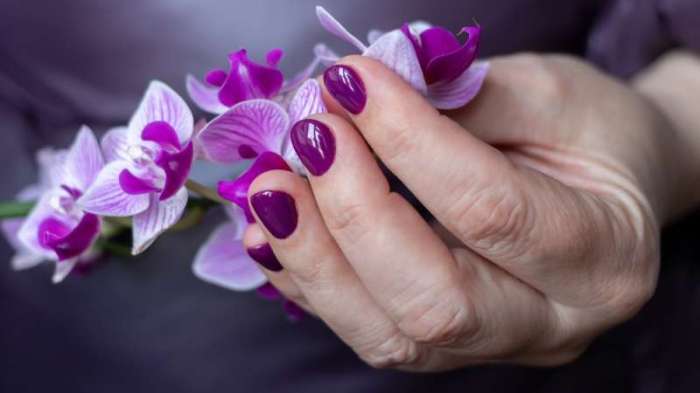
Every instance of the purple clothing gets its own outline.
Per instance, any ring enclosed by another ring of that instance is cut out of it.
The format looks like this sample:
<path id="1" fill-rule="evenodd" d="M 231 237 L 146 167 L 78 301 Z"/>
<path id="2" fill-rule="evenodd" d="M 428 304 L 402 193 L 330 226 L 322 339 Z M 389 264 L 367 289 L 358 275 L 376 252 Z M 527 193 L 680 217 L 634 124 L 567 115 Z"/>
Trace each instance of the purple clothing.
<path id="1" fill-rule="evenodd" d="M 696 392 L 700 377 L 694 370 L 700 361 L 700 348 L 696 336 L 700 328 L 700 250 L 697 246 L 700 217 L 691 217 L 665 233 L 662 272 L 657 295 L 638 317 L 599 338 L 582 358 L 564 368 L 548 369 L 488 366 L 432 375 L 373 370 L 359 361 L 320 321 L 310 318 L 291 326 L 276 303 L 266 303 L 251 293 L 239 294 L 209 285 L 194 278 L 189 267 L 196 251 L 220 217 L 211 213 L 201 228 L 162 237 L 147 254 L 129 262 L 114 258 L 86 279 L 70 278 L 58 287 L 49 283 L 47 268 L 12 273 L 6 263 L 0 271 L 0 392 L 207 392 L 230 391 L 261 392 L 637 392 Z M 618 75 L 629 76 L 674 44 L 699 48 L 699 0 L 618 1 L 613 4 L 602 0 L 514 0 L 430 1 L 412 0 L 294 1 L 170 0 L 134 1 L 54 0 L 50 1 L 0 0 L 0 122 L 3 131 L 0 199 L 8 199 L 34 178 L 33 151 L 45 144 L 65 145 L 83 122 L 99 131 L 126 122 L 148 80 L 158 77 L 184 93 L 184 76 L 188 71 L 202 76 L 207 69 L 224 65 L 225 55 L 245 44 L 259 60 L 267 50 L 280 45 L 290 56 L 281 63 L 287 73 L 301 68 L 309 58 L 313 43 L 323 40 L 337 44 L 317 25 L 312 6 L 319 2 L 359 33 L 374 27 L 386 29 L 417 17 L 456 29 L 476 18 L 483 28 L 482 55 L 487 56 L 522 51 L 585 53 L 604 68 Z M 0 240 L 0 261 L 8 261 L 12 250 Z"/>

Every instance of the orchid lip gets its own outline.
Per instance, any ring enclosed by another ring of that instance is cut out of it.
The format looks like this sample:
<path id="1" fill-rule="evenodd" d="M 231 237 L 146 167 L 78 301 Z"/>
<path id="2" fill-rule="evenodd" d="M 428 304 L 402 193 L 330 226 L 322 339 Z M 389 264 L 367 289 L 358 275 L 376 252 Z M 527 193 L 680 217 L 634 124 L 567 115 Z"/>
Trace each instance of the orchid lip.
<path id="1" fill-rule="evenodd" d="M 61 261 L 78 256 L 88 249 L 99 232 L 100 220 L 95 214 L 85 213 L 76 226 L 71 230 L 68 225 L 54 217 L 49 217 L 45 219 L 40 223 L 38 231 L 38 239 L 41 246 L 45 248 L 53 250 Z"/>
<path id="2" fill-rule="evenodd" d="M 250 224 L 255 221 L 248 203 L 248 191 L 251 184 L 259 175 L 272 170 L 282 170 L 291 171 L 290 167 L 282 157 L 275 153 L 267 151 L 260 154 L 250 167 L 236 179 L 232 181 L 221 181 L 218 185 L 218 192 L 221 197 L 234 203 L 240 207 L 244 212 L 247 220 Z"/>
<path id="3" fill-rule="evenodd" d="M 284 81 L 284 77 L 281 71 L 276 68 L 277 62 L 281 59 L 283 52 L 279 49 L 271 51 L 267 57 L 268 65 L 262 65 L 254 62 L 248 59 L 246 50 L 242 49 L 229 55 L 229 60 L 231 64 L 231 68 L 218 93 L 219 101 L 223 104 L 230 107 L 241 101 L 256 98 L 269 98 L 275 96 L 281 89 Z"/>
<path id="4" fill-rule="evenodd" d="M 119 182 L 120 186 L 125 193 L 132 195 L 136 195 L 160 191 L 160 189 L 149 182 L 148 180 L 140 178 L 131 173 L 128 169 L 123 169 L 119 175 Z"/>
<path id="5" fill-rule="evenodd" d="M 194 152 L 193 143 L 189 142 L 181 151 L 174 153 L 170 153 L 166 151 L 162 151 L 155 163 L 164 170 L 166 177 L 162 192 L 158 199 L 164 200 L 169 198 L 178 192 L 178 191 L 185 183 L 189 174 L 194 158 Z"/>
<path id="6" fill-rule="evenodd" d="M 142 131 L 141 135 L 141 139 L 145 141 L 152 141 L 164 148 L 170 147 L 178 150 L 180 146 L 180 141 L 174 128 L 168 123 L 164 121 L 154 121 L 147 124 Z"/>

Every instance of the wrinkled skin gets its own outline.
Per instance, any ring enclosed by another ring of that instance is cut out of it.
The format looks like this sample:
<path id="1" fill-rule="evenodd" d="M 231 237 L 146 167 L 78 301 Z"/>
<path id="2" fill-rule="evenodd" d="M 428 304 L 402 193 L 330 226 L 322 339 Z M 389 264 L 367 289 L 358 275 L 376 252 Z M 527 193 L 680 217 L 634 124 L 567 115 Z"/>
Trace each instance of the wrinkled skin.
<path id="1" fill-rule="evenodd" d="M 678 185 L 670 174 L 687 164 L 683 143 L 664 115 L 641 94 L 572 57 L 523 55 L 492 59 L 492 68 L 481 94 L 466 108 L 444 114 L 437 113 L 424 99 L 380 63 L 354 55 L 339 62 L 353 67 L 364 81 L 368 95 L 366 108 L 358 115 L 348 115 L 324 89 L 330 113 L 312 116 L 331 127 L 337 146 L 335 161 L 325 174 L 308 180 L 282 170 L 265 173 L 252 184 L 250 195 L 263 190 L 281 190 L 293 196 L 300 217 L 296 230 L 285 240 L 276 239 L 261 224 L 251 225 L 244 238 L 248 247 L 268 241 L 286 270 L 266 275 L 286 295 L 325 321 L 368 365 L 416 371 L 434 371 L 492 362 L 504 362 L 543 366 L 561 365 L 578 357 L 598 334 L 633 316 L 654 292 L 659 266 L 659 226 L 678 213 Z M 438 220 L 431 228 L 401 196 L 391 193 L 373 154 L 401 179 Z"/>

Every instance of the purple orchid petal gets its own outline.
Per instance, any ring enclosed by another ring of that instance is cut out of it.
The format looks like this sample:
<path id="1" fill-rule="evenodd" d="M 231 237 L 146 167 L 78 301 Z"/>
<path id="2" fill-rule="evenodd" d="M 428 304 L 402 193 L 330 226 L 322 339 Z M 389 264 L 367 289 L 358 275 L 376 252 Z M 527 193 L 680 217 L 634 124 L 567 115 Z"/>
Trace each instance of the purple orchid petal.
<path id="1" fill-rule="evenodd" d="M 282 72 L 275 68 L 261 65 L 253 62 L 248 59 L 246 50 L 244 49 L 229 55 L 229 59 L 231 63 L 231 69 L 226 80 L 218 93 L 218 97 L 221 103 L 227 106 L 232 106 L 243 101 L 258 98 L 270 98 L 278 94 L 283 84 L 284 80 Z"/>
<path id="2" fill-rule="evenodd" d="M 88 188 L 104 165 L 104 160 L 100 146 L 91 129 L 84 125 L 80 130 L 74 142 L 67 153 L 65 164 L 65 178 L 61 184 L 80 191 Z"/>
<path id="3" fill-rule="evenodd" d="M 205 155 L 214 162 L 223 163 L 233 163 L 245 158 L 240 154 L 251 149 L 258 154 L 264 151 L 281 151 L 283 140 L 290 126 L 289 118 L 285 110 L 278 104 L 272 101 L 259 99 L 241 102 L 223 114 L 212 120 L 201 132 L 198 136 L 198 143 Z M 244 145 L 249 147 L 238 150 Z"/>
<path id="4" fill-rule="evenodd" d="M 156 239 L 159 235 L 176 223 L 180 218 L 186 206 L 188 198 L 188 192 L 185 188 L 181 188 L 176 194 L 165 200 L 159 200 L 155 194 L 151 194 L 150 206 L 147 210 L 134 216 L 133 219 L 132 235 L 133 239 L 132 254 L 136 255 L 146 250 Z"/>
<path id="5" fill-rule="evenodd" d="M 329 66 L 334 64 L 338 61 L 340 57 L 333 51 L 324 44 L 323 43 L 319 43 L 315 45 L 313 50 L 315 57 L 319 59 L 320 63 L 326 66 Z"/>
<path id="6" fill-rule="evenodd" d="M 277 154 L 272 152 L 264 152 L 256 159 L 252 165 L 235 180 L 231 181 L 220 181 L 218 184 L 218 192 L 221 197 L 234 203 L 240 207 L 244 212 L 247 220 L 250 224 L 255 221 L 249 206 L 247 196 L 248 190 L 253 181 L 261 174 L 273 170 L 283 170 L 292 171 L 283 158 Z"/>
<path id="7" fill-rule="evenodd" d="M 294 322 L 298 322 L 302 320 L 306 314 L 306 312 L 294 302 L 290 300 L 285 300 L 283 304 L 283 308 L 286 314 L 290 321 Z"/>
<path id="8" fill-rule="evenodd" d="M 205 81 L 209 84 L 216 87 L 221 87 L 225 81 L 227 74 L 224 70 L 219 69 L 215 69 L 207 73 L 205 77 Z"/>
<path id="9" fill-rule="evenodd" d="M 166 151 L 162 151 L 155 163 L 165 171 L 165 184 L 162 192 L 159 198 L 162 201 L 171 197 L 184 185 L 186 181 L 193 163 L 194 155 L 193 143 L 191 142 L 183 149 L 176 153 L 170 153 Z"/>
<path id="10" fill-rule="evenodd" d="M 136 144 L 140 141 L 143 130 L 151 123 L 159 121 L 166 122 L 174 129 L 177 135 L 181 146 L 189 142 L 192 136 L 194 122 L 192 114 L 185 102 L 175 91 L 165 84 L 159 81 L 153 81 L 149 85 L 139 106 L 129 123 L 129 135 L 131 144 Z"/>
<path id="11" fill-rule="evenodd" d="M 47 192 L 42 196 L 29 214 L 24 220 L 18 231 L 17 237 L 25 249 L 36 255 L 40 255 L 44 257 L 42 258 L 56 260 L 56 255 L 52 250 L 48 249 L 40 243 L 38 234 L 41 223 L 46 219 L 56 215 L 56 211 L 53 206 L 59 194 L 53 192 Z M 75 223 L 66 222 L 66 226 Z"/>
<path id="12" fill-rule="evenodd" d="M 364 52 L 363 55 L 376 59 L 388 67 L 401 77 L 415 89 L 424 95 L 427 90 L 426 84 L 420 64 L 412 43 L 406 35 L 400 30 L 395 30 L 385 34 L 381 37 Z"/>
<path id="13" fill-rule="evenodd" d="M 446 110 L 459 108 L 465 105 L 475 97 L 481 88 L 489 70 L 489 62 L 476 62 L 460 76 L 456 79 L 450 82 L 440 82 L 429 86 L 427 96 L 432 105 L 438 109 Z"/>
<path id="14" fill-rule="evenodd" d="M 220 102 L 218 96 L 218 88 L 207 86 L 191 75 L 187 75 L 186 80 L 186 89 L 191 99 L 200 109 L 213 114 L 220 114 L 226 111 L 228 107 Z"/>
<path id="15" fill-rule="evenodd" d="M 267 282 L 259 286 L 256 290 L 257 294 L 263 299 L 272 301 L 281 299 L 283 297 L 279 291 L 275 286 L 268 282 Z"/>
<path id="16" fill-rule="evenodd" d="M 116 127 L 107 131 L 101 140 L 101 146 L 104 156 L 105 162 L 110 162 L 119 159 L 129 159 L 128 152 L 129 145 L 128 134 L 128 127 Z"/>
<path id="17" fill-rule="evenodd" d="M 145 141 L 151 141 L 156 143 L 162 147 L 166 148 L 170 147 L 179 150 L 181 146 L 176 133 L 172 126 L 166 122 L 162 121 L 154 121 L 145 126 L 141 134 L 141 139 Z"/>
<path id="18" fill-rule="evenodd" d="M 77 201 L 78 206 L 85 211 L 95 214 L 105 216 L 132 216 L 147 209 L 149 205 L 149 194 L 132 195 L 125 192 L 120 183 L 120 176 L 123 170 L 127 169 L 133 171 L 129 164 L 123 161 L 115 161 L 106 165 L 98 175 L 94 183 L 84 193 Z M 140 176 L 142 179 L 147 177 Z"/>
<path id="19" fill-rule="evenodd" d="M 25 220 L 21 218 L 16 219 L 7 219 L 0 222 L 0 227 L 4 236 L 10 245 L 16 250 L 11 260 L 12 269 L 17 270 L 27 269 L 35 266 L 42 262 L 44 258 L 43 255 L 35 253 L 23 245 L 18 236 L 19 230 Z"/>
<path id="20" fill-rule="evenodd" d="M 56 284 L 61 282 L 72 272 L 78 261 L 78 258 L 74 258 L 65 260 L 55 264 L 55 269 L 54 273 L 52 277 L 52 283 Z"/>
<path id="21" fill-rule="evenodd" d="M 268 66 L 273 67 L 277 67 L 277 66 L 281 60 L 285 52 L 281 49 L 277 48 L 269 51 L 266 56 L 266 62 Z"/>
<path id="22" fill-rule="evenodd" d="M 322 98 L 322 91 L 318 82 L 314 79 L 308 79 L 297 89 L 289 103 L 288 110 L 290 124 L 293 124 L 314 114 L 328 112 Z"/>
<path id="23" fill-rule="evenodd" d="M 38 229 L 38 242 L 45 248 L 53 250 L 58 257 L 58 262 L 79 256 L 89 248 L 99 233 L 100 227 L 100 220 L 96 215 L 87 213 L 81 219 L 75 227 L 71 229 L 66 223 L 54 217 L 48 217 L 41 222 Z"/>
<path id="24" fill-rule="evenodd" d="M 253 289 L 265 283 L 267 279 L 258 266 L 247 254 L 241 240 L 236 235 L 240 231 L 237 227 L 243 223 L 226 223 L 217 228 L 200 248 L 195 258 L 192 268 L 195 275 L 205 281 L 231 290 L 244 291 Z"/>
<path id="25" fill-rule="evenodd" d="M 64 183 L 65 173 L 65 163 L 68 153 L 66 149 L 41 148 L 36 154 L 36 159 L 39 165 L 39 183 L 43 189 L 47 189 L 59 186 Z"/>
<path id="26" fill-rule="evenodd" d="M 461 46 L 452 33 L 442 28 L 434 27 L 422 32 L 421 37 L 422 57 L 425 62 L 424 66 L 425 78 L 428 84 L 435 83 L 441 81 L 448 82 L 453 80 L 460 76 L 472 63 L 478 55 L 478 51 L 480 39 L 480 27 L 465 27 L 460 31 L 468 34 L 466 42 Z"/>
<path id="27" fill-rule="evenodd" d="M 377 41 L 381 36 L 385 34 L 385 33 L 386 32 L 375 29 L 373 29 L 368 32 L 367 38 L 370 45 Z"/>
<path id="28" fill-rule="evenodd" d="M 332 34 L 354 46 L 362 52 L 366 52 L 367 48 L 360 40 L 349 32 L 346 28 L 321 6 L 316 6 L 316 12 L 317 16 L 323 28 Z"/>
<path id="29" fill-rule="evenodd" d="M 154 185 L 153 182 L 148 179 L 142 179 L 133 174 L 127 169 L 123 169 L 119 175 L 119 184 L 124 192 L 130 195 L 136 195 L 162 191 L 161 189 Z"/>

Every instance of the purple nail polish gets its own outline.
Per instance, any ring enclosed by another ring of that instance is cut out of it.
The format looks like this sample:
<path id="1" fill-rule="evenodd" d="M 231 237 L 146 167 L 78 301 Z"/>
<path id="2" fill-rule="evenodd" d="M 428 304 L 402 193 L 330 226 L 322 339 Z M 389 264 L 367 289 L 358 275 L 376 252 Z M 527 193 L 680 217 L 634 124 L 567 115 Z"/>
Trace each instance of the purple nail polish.
<path id="1" fill-rule="evenodd" d="M 324 124 L 316 120 L 310 119 L 305 119 L 297 122 L 291 129 L 290 138 L 293 146 L 300 159 L 309 172 L 315 176 L 323 175 L 329 168 L 333 162 L 335 157 L 335 140 L 333 135 L 329 128 Z"/>
<path id="2" fill-rule="evenodd" d="M 268 270 L 276 272 L 281 271 L 283 267 L 278 260 L 275 255 L 268 242 L 260 245 L 253 247 L 247 249 L 247 252 L 250 257 Z"/>
<path id="3" fill-rule="evenodd" d="M 298 216 L 294 200 L 289 194 L 279 191 L 262 191 L 255 194 L 250 198 L 251 204 L 257 215 L 269 232 L 277 238 L 282 239 L 289 237 L 297 227 Z"/>
<path id="4" fill-rule="evenodd" d="M 366 93 L 364 85 L 358 74 L 352 68 L 342 65 L 333 65 L 324 72 L 324 83 L 328 91 L 345 109 L 353 114 L 359 114 L 364 109 L 366 102 Z"/>

